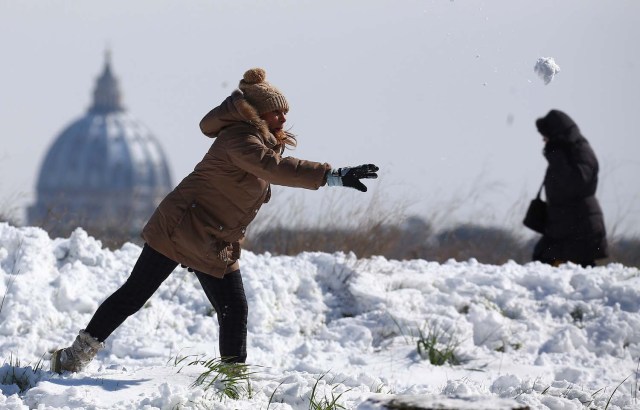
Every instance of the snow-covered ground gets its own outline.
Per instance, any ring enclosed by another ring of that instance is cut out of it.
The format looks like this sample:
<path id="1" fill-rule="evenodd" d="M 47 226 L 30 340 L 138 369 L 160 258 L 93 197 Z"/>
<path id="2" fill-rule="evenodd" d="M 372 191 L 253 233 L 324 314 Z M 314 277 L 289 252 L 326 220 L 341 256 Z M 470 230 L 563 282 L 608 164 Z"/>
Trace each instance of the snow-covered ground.
<path id="1" fill-rule="evenodd" d="M 480 400 L 483 408 L 504 408 L 505 401 L 528 406 L 532 409 L 637 409 L 640 344 L 640 271 L 617 264 L 586 269 L 571 264 L 555 268 L 537 263 L 484 265 L 473 260 L 440 264 L 423 260 L 396 261 L 378 257 L 363 260 L 349 254 L 304 253 L 293 257 L 244 252 L 241 263 L 249 305 L 248 365 L 251 371 L 249 387 L 235 400 L 221 394 L 220 383 L 206 389 L 194 382 L 207 368 L 187 362 L 217 358 L 218 329 L 215 316 L 194 275 L 178 268 L 144 307 L 113 334 L 95 361 L 82 373 L 57 375 L 48 371 L 48 357 L 54 348 L 68 345 L 103 300 L 125 280 L 141 249 L 132 243 L 112 252 L 79 229 L 68 238 L 50 239 L 42 229 L 0 224 L 0 351 L 5 363 L 0 369 L 0 407 L 10 409 L 143 409 L 309 409 L 311 396 L 316 404 L 334 403 L 348 409 L 376 409 L 395 397 L 416 402 L 462 400 L 471 408 Z M 428 336 L 436 336 L 438 350 L 452 352 L 459 364 L 434 365 L 420 355 L 416 346 L 427 347 Z"/>

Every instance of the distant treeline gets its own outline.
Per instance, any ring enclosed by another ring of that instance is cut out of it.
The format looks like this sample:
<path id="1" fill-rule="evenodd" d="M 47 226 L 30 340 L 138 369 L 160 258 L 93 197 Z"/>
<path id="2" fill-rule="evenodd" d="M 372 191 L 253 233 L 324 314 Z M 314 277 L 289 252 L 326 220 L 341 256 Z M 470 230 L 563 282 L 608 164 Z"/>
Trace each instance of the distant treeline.
<path id="1" fill-rule="evenodd" d="M 525 238 L 507 229 L 468 224 L 461 224 L 445 229 L 435 230 L 428 222 L 413 216 L 400 226 L 370 226 L 360 230 L 347 229 L 314 228 L 297 229 L 276 227 L 252 234 L 247 239 L 243 247 L 256 253 L 269 252 L 276 255 L 294 255 L 305 251 L 338 252 L 353 252 L 361 258 L 377 255 L 396 260 L 421 259 L 443 263 L 450 259 L 466 261 L 472 258 L 483 264 L 502 264 L 512 260 L 523 265 L 530 261 L 533 247 L 538 238 L 534 237 Z M 619 238 L 610 240 L 610 258 L 598 261 L 598 265 L 616 262 L 628 266 L 640 267 L 640 238 Z"/>
<path id="2" fill-rule="evenodd" d="M 380 256 L 397 260 L 420 259 L 442 263 L 450 259 L 461 261 L 473 259 L 486 264 L 502 264 L 512 260 L 521 264 L 529 262 L 537 237 L 522 237 L 522 230 L 518 232 L 508 229 L 464 223 L 438 229 L 421 217 L 409 217 L 397 224 L 370 219 L 349 228 L 321 227 L 307 227 L 301 228 L 283 227 L 271 220 L 264 221 L 255 229 L 250 229 L 242 247 L 255 253 L 269 252 L 275 255 L 296 255 L 304 251 L 337 252 L 352 252 L 361 258 Z M 609 239 L 610 258 L 598 261 L 599 265 L 614 262 L 640 268 L 640 237 L 617 237 Z M 103 245 L 111 249 L 117 249 L 127 242 L 142 244 L 141 238 L 135 233 L 130 232 L 128 223 L 110 223 L 108 229 L 83 228 L 92 236 L 102 241 Z M 56 232 L 49 231 L 52 237 L 66 237 L 71 233 L 72 227 Z M 6 221 L 16 225 L 14 221 L 0 215 L 0 221 Z"/>

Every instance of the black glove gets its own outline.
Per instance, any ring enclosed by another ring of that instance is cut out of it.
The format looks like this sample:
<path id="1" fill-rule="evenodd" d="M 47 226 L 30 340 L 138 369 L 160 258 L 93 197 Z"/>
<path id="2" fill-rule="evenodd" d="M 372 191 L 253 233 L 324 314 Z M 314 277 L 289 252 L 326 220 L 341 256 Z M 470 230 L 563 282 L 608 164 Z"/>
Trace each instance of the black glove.
<path id="1" fill-rule="evenodd" d="M 362 192 L 366 192 L 367 188 L 364 184 L 360 182 L 360 179 L 376 179 L 378 176 L 376 172 L 380 169 L 372 164 L 367 164 L 354 167 L 344 167 L 327 171 L 327 186 L 342 186 L 354 188 Z"/>

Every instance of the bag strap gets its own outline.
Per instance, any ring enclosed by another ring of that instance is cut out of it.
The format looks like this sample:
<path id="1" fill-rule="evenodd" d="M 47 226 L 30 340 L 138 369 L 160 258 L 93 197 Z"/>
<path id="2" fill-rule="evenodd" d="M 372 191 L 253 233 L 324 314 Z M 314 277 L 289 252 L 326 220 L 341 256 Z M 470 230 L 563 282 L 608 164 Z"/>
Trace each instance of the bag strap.
<path id="1" fill-rule="evenodd" d="M 540 199 L 542 190 L 544 186 L 544 179 L 537 193 L 536 199 Z"/>

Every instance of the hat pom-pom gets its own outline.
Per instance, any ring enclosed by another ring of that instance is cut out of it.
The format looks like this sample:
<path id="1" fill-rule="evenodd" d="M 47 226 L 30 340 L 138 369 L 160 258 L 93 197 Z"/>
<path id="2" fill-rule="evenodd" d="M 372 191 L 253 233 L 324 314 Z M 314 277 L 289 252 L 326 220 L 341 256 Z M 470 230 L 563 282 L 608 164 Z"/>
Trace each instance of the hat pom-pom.
<path id="1" fill-rule="evenodd" d="M 246 83 L 251 84 L 256 84 L 262 82 L 266 79 L 266 73 L 264 69 L 260 68 L 254 68 L 247 70 L 244 74 L 243 79 Z"/>

